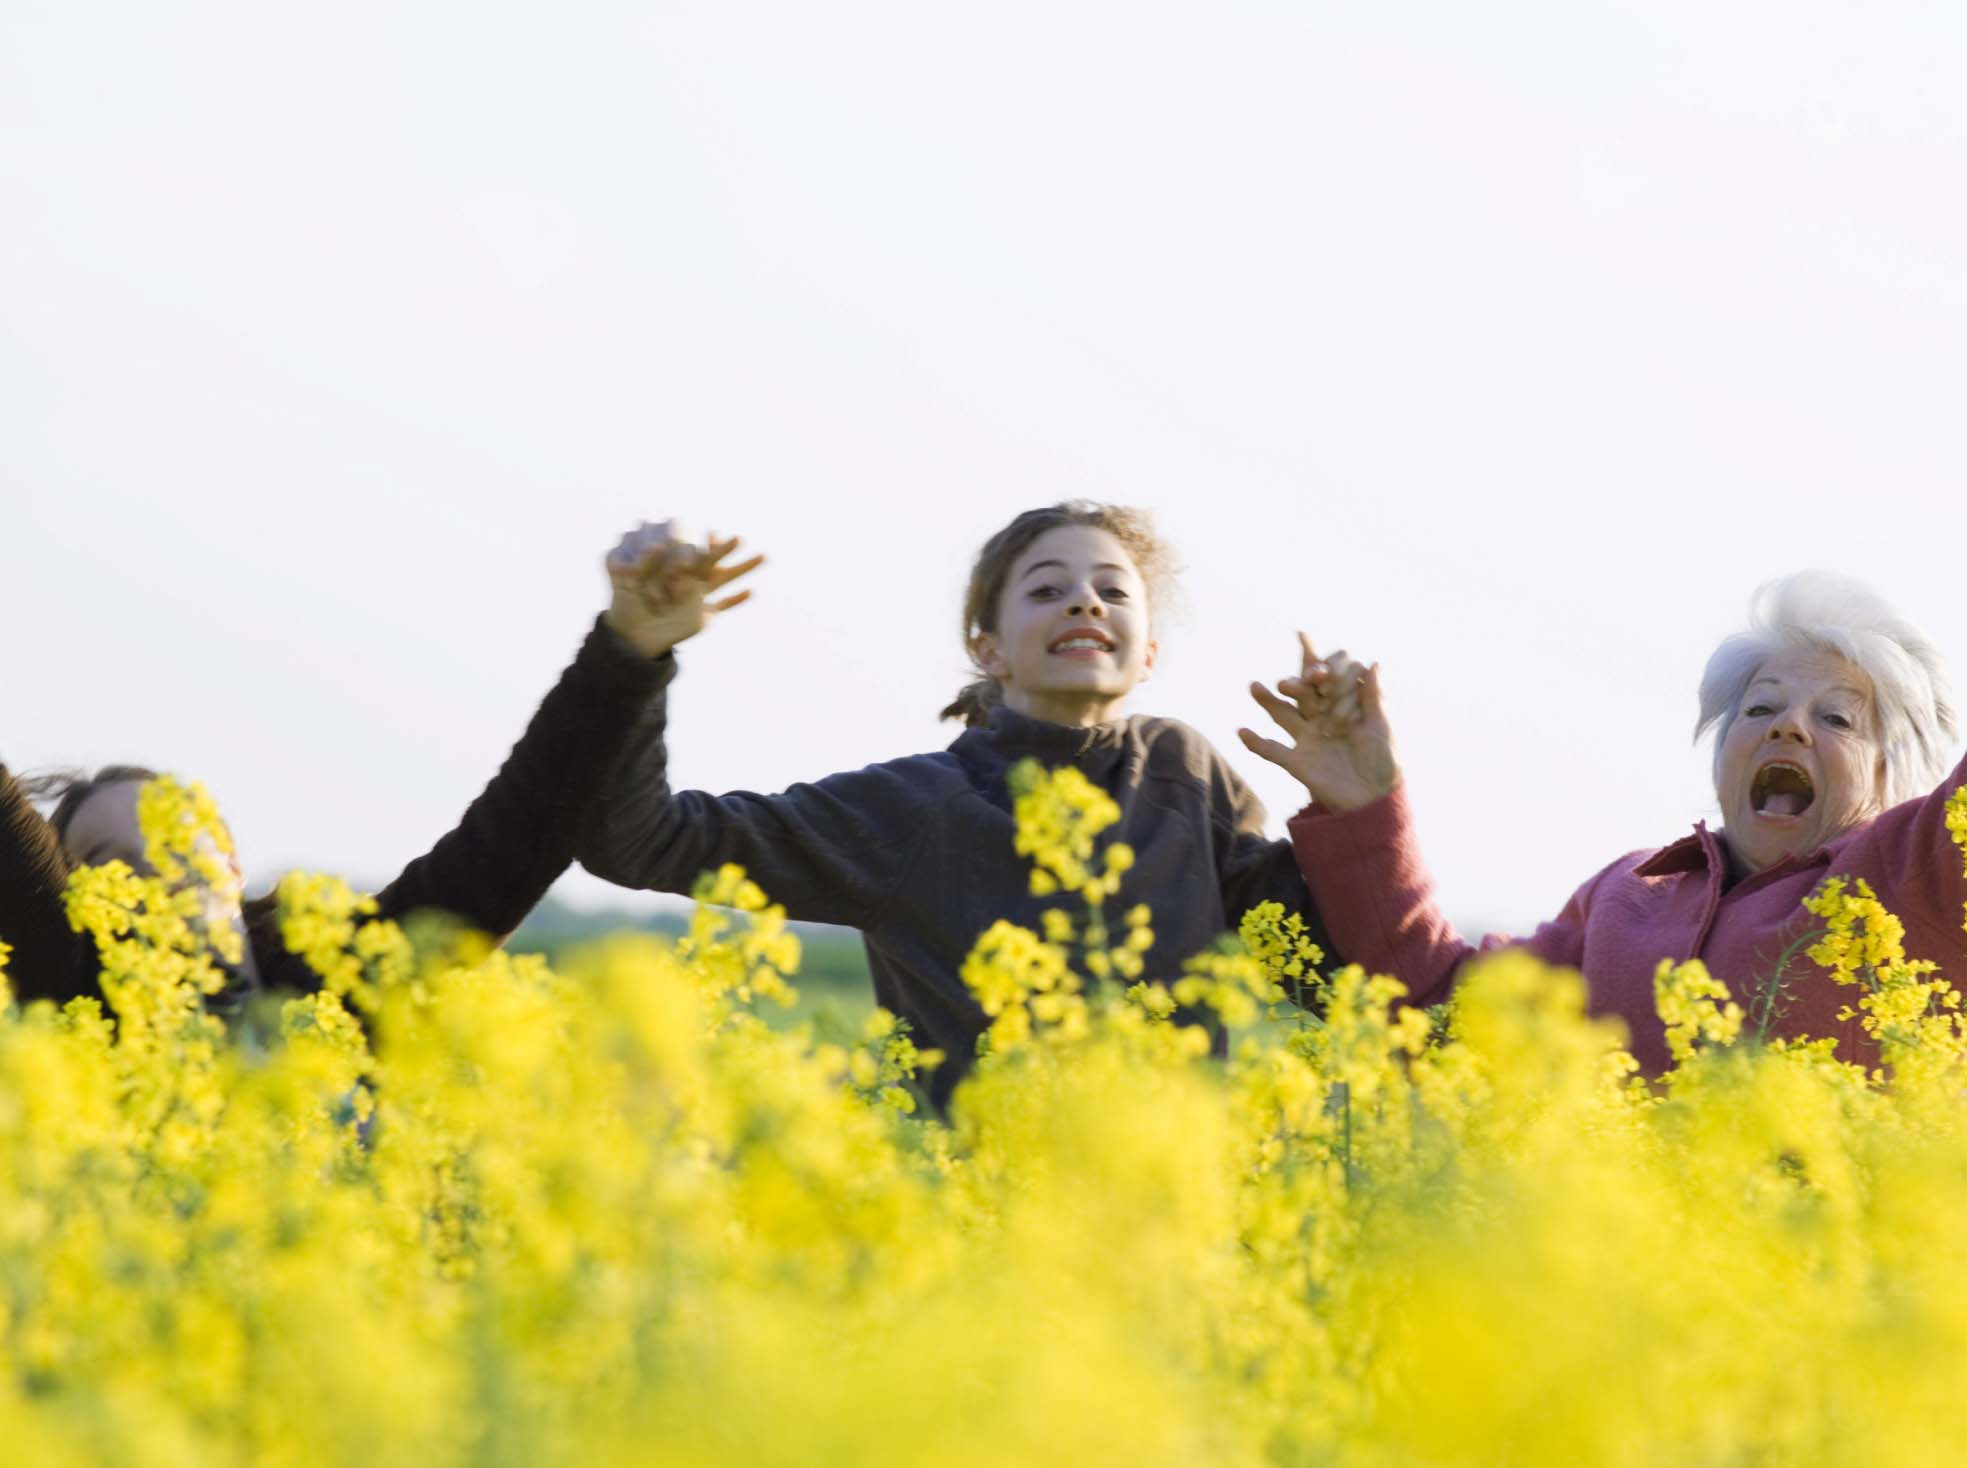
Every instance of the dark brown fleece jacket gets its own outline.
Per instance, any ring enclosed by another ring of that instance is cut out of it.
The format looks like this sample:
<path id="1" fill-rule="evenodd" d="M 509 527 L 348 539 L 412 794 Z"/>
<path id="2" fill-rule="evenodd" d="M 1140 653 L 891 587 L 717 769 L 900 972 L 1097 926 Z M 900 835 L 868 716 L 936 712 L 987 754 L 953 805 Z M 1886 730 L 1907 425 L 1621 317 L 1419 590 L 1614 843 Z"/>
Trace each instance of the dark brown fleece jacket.
<path id="1" fill-rule="evenodd" d="M 738 862 L 792 918 L 854 926 L 863 932 L 878 1002 L 908 1022 L 919 1044 L 943 1049 L 949 1059 L 931 1077 L 930 1094 L 941 1106 L 972 1058 L 986 1019 L 959 979 L 960 965 L 980 933 L 999 917 L 1037 929 L 1042 909 L 1058 902 L 1030 895 L 1028 863 L 1016 855 L 1007 771 L 1028 756 L 1051 768 L 1073 765 L 1118 802 L 1122 816 L 1109 835 L 1132 846 L 1137 858 L 1109 911 L 1144 902 L 1152 907 L 1155 944 L 1147 957 L 1150 976 L 1169 977 L 1258 903 L 1272 899 L 1303 915 L 1316 941 L 1332 953 L 1288 841 L 1266 838 L 1262 805 L 1205 739 L 1179 721 L 1141 716 L 1083 729 L 1044 723 L 1001 708 L 940 752 L 911 756 L 792 787 L 780 794 L 672 792 L 667 778 L 665 698 L 659 689 L 648 701 L 619 765 L 603 785 L 577 853 L 587 870 L 624 886 L 687 894 L 700 872 Z M 675 673 L 673 654 L 656 660 L 665 687 Z"/>

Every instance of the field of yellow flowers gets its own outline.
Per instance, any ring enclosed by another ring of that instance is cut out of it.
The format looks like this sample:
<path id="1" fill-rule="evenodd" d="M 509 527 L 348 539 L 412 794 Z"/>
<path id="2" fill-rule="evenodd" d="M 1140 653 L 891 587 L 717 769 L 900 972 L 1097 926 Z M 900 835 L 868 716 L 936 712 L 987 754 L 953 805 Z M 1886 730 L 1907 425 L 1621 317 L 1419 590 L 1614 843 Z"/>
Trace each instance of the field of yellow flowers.
<path id="1" fill-rule="evenodd" d="M 162 783 L 144 797 L 157 881 L 111 866 L 77 874 L 70 912 L 100 943 L 108 1002 L 0 1015 L 0 1448 L 12 1464 L 1496 1464 L 1946 1463 L 1967 1460 L 1958 1382 L 1967 1359 L 1967 1045 L 1951 988 L 1903 955 L 1894 923 L 1863 890 L 1823 892 L 1817 950 L 1878 1036 L 1887 1066 L 1868 1075 L 1814 1044 L 1753 1045 L 1724 989 L 1695 965 L 1662 969 L 1657 986 L 1679 1064 L 1660 1084 L 1638 1081 L 1617 1032 L 1584 1017 L 1581 980 L 1508 955 L 1477 970 L 1443 1015 L 1400 1009 L 1397 983 L 1351 970 L 1323 975 L 1294 923 L 1258 909 L 1235 940 L 1156 984 L 1151 913 L 1108 913 L 1129 855 L 1098 840 L 1110 811 L 1076 776 L 1024 774 L 1019 841 L 1059 907 L 1037 934 L 1000 925 L 983 936 L 964 974 L 994 1023 L 947 1123 L 917 1107 L 921 1055 L 880 1011 L 852 1046 L 767 1028 L 753 1008 L 786 1000 L 798 944 L 742 872 L 712 873 L 687 940 L 611 940 L 550 971 L 543 963 L 364 923 L 363 903 L 337 881 L 291 877 L 282 889 L 284 932 L 327 982 L 245 1036 L 228 1036 L 198 1001 L 219 982 L 177 864 L 214 864 L 197 791 Z M 1228 1032 L 1228 1058 L 1213 1054 L 1197 1014 Z M 1286 999 L 1316 989 L 1315 1019 Z"/>

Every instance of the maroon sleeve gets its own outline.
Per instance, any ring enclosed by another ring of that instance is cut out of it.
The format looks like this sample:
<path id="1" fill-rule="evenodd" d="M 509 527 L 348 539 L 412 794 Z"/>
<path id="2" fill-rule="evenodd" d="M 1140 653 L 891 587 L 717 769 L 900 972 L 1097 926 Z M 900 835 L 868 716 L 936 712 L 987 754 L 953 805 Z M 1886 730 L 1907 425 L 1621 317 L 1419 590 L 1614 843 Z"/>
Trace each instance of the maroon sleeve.
<path id="1" fill-rule="evenodd" d="M 1947 933 L 1958 933 L 1967 901 L 1967 873 L 1962 852 L 1946 825 L 1947 801 L 1967 780 L 1967 758 L 1928 795 L 1900 804 L 1881 815 L 1841 852 L 1838 865 L 1875 873 L 1878 896 L 1894 914 L 1910 924 Z"/>
<path id="2" fill-rule="evenodd" d="M 1585 918 L 1597 879 L 1580 888 L 1557 918 L 1545 923 L 1526 941 L 1492 934 L 1478 946 L 1468 943 L 1441 911 L 1416 838 L 1403 784 L 1378 801 L 1345 813 L 1310 808 L 1291 819 L 1288 829 L 1297 861 L 1315 903 L 1341 954 L 1373 972 L 1394 975 L 1408 986 L 1410 1003 L 1426 1006 L 1446 998 L 1459 968 L 1468 957 L 1520 942 L 1548 962 L 1577 968 L 1582 959 Z"/>

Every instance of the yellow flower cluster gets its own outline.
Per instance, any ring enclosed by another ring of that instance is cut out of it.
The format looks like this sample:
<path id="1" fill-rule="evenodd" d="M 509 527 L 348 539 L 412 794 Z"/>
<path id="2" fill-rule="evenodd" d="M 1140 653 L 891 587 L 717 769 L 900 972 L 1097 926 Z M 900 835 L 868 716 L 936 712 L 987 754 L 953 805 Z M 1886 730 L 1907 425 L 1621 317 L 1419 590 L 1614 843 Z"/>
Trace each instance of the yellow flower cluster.
<path id="1" fill-rule="evenodd" d="M 1967 1025 L 1963 1025 L 1960 994 L 1939 973 L 1934 961 L 1909 959 L 1903 947 L 1904 925 L 1881 904 L 1867 882 L 1830 878 L 1803 905 L 1825 923 L 1825 931 L 1808 953 L 1837 982 L 1860 990 L 1856 1006 L 1846 1006 L 1840 1017 L 1858 1017 L 1864 1031 L 1877 1040 L 1882 1064 L 1906 1085 L 1911 1073 L 1957 1085 L 1959 1068 L 1967 1062 Z M 1956 837 L 1967 844 L 1967 832 L 1956 830 Z"/>
<path id="2" fill-rule="evenodd" d="M 1093 907 L 1118 890 L 1121 877 L 1133 866 L 1134 854 L 1125 843 L 1110 843 L 1097 872 L 1091 862 L 1096 836 L 1119 819 L 1119 808 L 1109 795 L 1071 766 L 1048 772 L 1035 760 L 1024 760 L 1008 773 L 1013 796 L 1017 854 L 1032 859 L 1031 892 L 1038 897 L 1061 892 L 1080 894 Z"/>
<path id="3" fill-rule="evenodd" d="M 786 978 L 798 969 L 802 951 L 797 935 L 787 930 L 785 909 L 769 902 L 760 888 L 736 864 L 727 864 L 700 879 L 693 894 L 698 904 L 688 933 L 680 942 L 678 952 L 686 960 L 695 960 L 721 1017 L 731 1004 L 748 1002 L 755 996 L 769 999 L 782 1007 L 792 1007 L 798 997 Z M 732 925 L 718 908 L 733 908 L 747 919 L 735 943 L 721 941 Z"/>
<path id="4" fill-rule="evenodd" d="M 1665 1025 L 1668 1050 L 1677 1066 L 1691 1060 L 1698 1044 L 1730 1045 L 1740 1036 L 1744 1016 L 1740 1006 L 1730 998 L 1727 986 L 1712 977 L 1701 960 L 1690 960 L 1679 964 L 1663 959 L 1654 976 L 1655 1009 Z"/>
<path id="5" fill-rule="evenodd" d="M 1123 843 L 1108 843 L 1098 864 L 1093 859 L 1097 837 L 1120 817 L 1118 805 L 1074 767 L 1048 771 L 1035 760 L 1024 760 L 1010 771 L 1018 853 L 1033 859 L 1031 889 L 1034 895 L 1077 894 L 1086 908 L 1079 921 L 1061 907 L 1041 913 L 1042 934 L 1001 919 L 978 938 L 959 975 L 991 1021 L 983 1043 L 997 1052 L 1013 1049 L 1041 1030 L 1062 1041 L 1086 1037 L 1102 1004 L 1089 1003 L 1086 981 L 1139 980 L 1154 940 L 1150 910 L 1138 903 L 1124 915 L 1125 937 L 1114 945 L 1102 908 L 1134 863 L 1133 852 Z M 1148 1003 L 1138 982 L 1128 995 L 1136 1005 Z M 1116 996 L 1102 990 L 1098 998 L 1113 1002 Z M 1086 972 L 1083 977 L 1074 967 L 1075 957 Z M 1173 1010 L 1169 1000 L 1160 1017 Z"/>
<path id="6" fill-rule="evenodd" d="M 145 836 L 145 859 L 156 877 L 173 889 L 187 878 L 195 878 L 203 889 L 237 899 L 242 884 L 231 837 L 214 800 L 201 784 L 180 782 L 168 776 L 147 781 L 140 787 L 137 810 L 140 829 Z"/>
<path id="7" fill-rule="evenodd" d="M 277 891 L 280 931 L 288 950 L 305 959 L 329 992 L 372 1007 L 377 993 L 364 974 L 373 966 L 387 962 L 391 975 L 401 977 L 406 959 L 404 937 L 393 923 L 366 921 L 377 911 L 374 897 L 356 893 L 340 878 L 293 872 L 283 878 Z"/>
<path id="8" fill-rule="evenodd" d="M 1967 1076 L 1953 991 L 1903 953 L 1901 933 L 1862 886 L 1824 888 L 1818 959 L 1848 985 L 1887 1062 L 1868 1074 L 1817 1041 L 1757 1045 L 1722 983 L 1696 964 L 1662 965 L 1655 986 L 1677 1064 L 1661 1085 L 1639 1082 L 1616 1025 L 1587 1016 L 1582 979 L 1511 951 L 1475 967 L 1439 1015 L 1402 1007 L 1399 983 L 1352 967 L 1322 974 L 1301 925 L 1263 908 L 1207 955 L 1157 955 L 1148 913 L 1129 911 L 1109 939 L 1098 802 L 1041 770 L 1022 783 L 1031 854 L 1082 907 L 984 933 L 964 972 L 992 1028 L 947 1117 L 926 1115 L 917 1082 L 934 1062 L 885 1011 L 842 1040 L 760 1020 L 756 1003 L 789 1001 L 798 952 L 780 911 L 736 868 L 710 874 L 686 937 L 617 936 L 550 967 L 434 932 L 399 932 L 339 882 L 299 877 L 282 884 L 282 931 L 325 977 L 239 1044 L 202 1007 L 213 961 L 170 881 L 109 868 L 77 875 L 70 910 L 100 945 L 107 999 L 0 1012 L 0 1443 L 18 1464 L 882 1464 L 1207 1464 L 1946 1463 L 1967 1457 L 1954 1384 L 1967 1342 L 1967 1290 L 1954 1259 L 1967 1219 Z M 146 807 L 181 842 L 182 798 Z"/>
<path id="9" fill-rule="evenodd" d="M 918 1076 L 940 1065 L 945 1057 L 938 1050 L 918 1048 L 902 1023 L 892 1013 L 877 1007 L 864 1020 L 859 1045 L 851 1049 L 823 1042 L 816 1051 L 822 1068 L 829 1074 L 845 1075 L 856 1096 L 865 1103 L 885 1106 L 905 1115 L 918 1111 L 917 1094 L 912 1084 Z"/>

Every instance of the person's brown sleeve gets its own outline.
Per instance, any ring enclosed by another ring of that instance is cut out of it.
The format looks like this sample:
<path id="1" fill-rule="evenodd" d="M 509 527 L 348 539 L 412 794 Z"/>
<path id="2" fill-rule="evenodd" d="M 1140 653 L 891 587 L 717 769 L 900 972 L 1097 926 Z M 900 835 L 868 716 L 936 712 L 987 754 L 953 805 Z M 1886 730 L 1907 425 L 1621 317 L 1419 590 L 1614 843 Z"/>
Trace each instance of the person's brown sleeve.
<path id="1" fill-rule="evenodd" d="M 396 919 L 423 910 L 445 913 L 478 930 L 502 939 L 517 927 L 572 862 L 578 834 L 602 779 L 615 761 L 644 703 L 663 678 L 658 664 L 631 651 L 598 619 L 573 661 L 544 699 L 503 765 L 455 826 L 378 894 L 379 916 Z"/>

